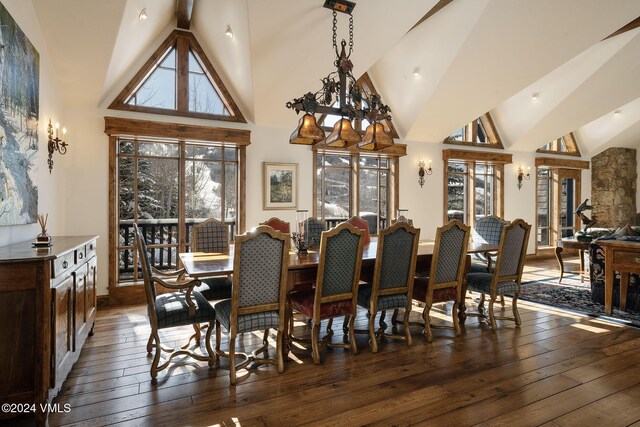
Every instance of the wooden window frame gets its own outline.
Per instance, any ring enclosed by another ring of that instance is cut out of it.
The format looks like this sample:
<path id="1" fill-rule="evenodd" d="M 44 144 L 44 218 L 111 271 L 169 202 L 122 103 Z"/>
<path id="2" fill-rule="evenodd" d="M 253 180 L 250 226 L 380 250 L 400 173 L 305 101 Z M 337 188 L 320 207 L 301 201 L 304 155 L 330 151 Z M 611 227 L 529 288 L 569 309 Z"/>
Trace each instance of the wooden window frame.
<path id="1" fill-rule="evenodd" d="M 130 81 L 115 98 L 108 108 L 112 109 L 173 116 L 179 116 L 246 123 L 246 120 L 199 43 L 191 32 L 182 30 L 176 29 L 169 36 L 156 50 L 149 59 Z M 176 109 L 169 109 L 128 104 L 127 100 L 139 89 L 156 67 L 167 52 L 172 48 L 176 48 Z M 230 115 L 221 115 L 189 111 L 189 51 L 194 51 L 200 60 L 200 64 Z"/>
<path id="2" fill-rule="evenodd" d="M 571 132 L 568 134 L 563 136 L 536 150 L 537 153 L 550 154 L 554 154 L 568 156 L 581 157 L 581 153 L 573 132 Z M 544 147 L 554 144 L 560 145 L 560 140 L 564 140 L 567 151 L 563 151 L 558 149 L 548 149 Z"/>
<path id="3" fill-rule="evenodd" d="M 246 146 L 250 144 L 250 131 L 189 125 L 110 117 L 105 117 L 105 132 L 109 137 L 109 295 L 110 303 L 123 304 L 140 303 L 144 302 L 144 287 L 137 283 L 122 285 L 118 283 L 119 260 L 116 251 L 118 247 L 119 233 L 117 199 L 118 192 L 117 159 L 117 141 L 120 136 L 147 138 L 166 139 L 177 141 L 180 147 L 179 161 L 181 188 L 185 186 L 184 180 L 185 142 L 210 142 L 220 143 L 224 146 L 238 148 L 237 159 L 238 166 L 237 173 L 238 184 L 236 221 L 238 233 L 244 232 L 246 227 Z M 183 194 L 178 194 L 179 238 L 178 251 L 186 251 L 185 206 L 185 198 Z M 134 264 L 137 255 L 134 250 Z"/>
<path id="4" fill-rule="evenodd" d="M 493 187 L 495 192 L 493 199 L 492 214 L 500 217 L 504 217 L 504 165 L 512 163 L 512 154 L 470 150 L 446 149 L 443 152 L 443 222 L 445 225 L 448 221 L 448 180 L 449 174 L 448 167 L 449 161 L 459 163 L 463 163 L 467 165 L 467 179 L 465 183 L 466 201 L 467 205 L 465 223 L 471 226 L 475 223 L 475 191 L 471 192 L 471 188 L 476 188 L 472 185 L 475 181 L 475 171 L 476 165 L 480 164 L 491 165 L 494 169 L 494 180 Z"/>
<path id="5" fill-rule="evenodd" d="M 482 148 L 497 149 L 505 149 L 494 122 L 489 112 L 488 112 L 463 127 L 463 141 L 452 140 L 449 136 L 442 142 L 445 144 L 467 146 Z M 480 121 L 486 134 L 488 142 L 486 143 L 480 143 L 476 142 L 477 136 L 476 126 L 473 125 L 478 121 Z"/>

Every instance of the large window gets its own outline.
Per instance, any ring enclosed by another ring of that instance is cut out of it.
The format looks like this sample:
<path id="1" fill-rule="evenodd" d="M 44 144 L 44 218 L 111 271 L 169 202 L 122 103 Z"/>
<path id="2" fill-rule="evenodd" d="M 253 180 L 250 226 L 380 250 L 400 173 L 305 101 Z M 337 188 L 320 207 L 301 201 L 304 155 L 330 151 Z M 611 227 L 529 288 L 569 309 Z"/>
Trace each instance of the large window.
<path id="1" fill-rule="evenodd" d="M 368 221 L 371 234 L 377 234 L 378 230 L 385 228 L 392 209 L 392 167 L 397 164 L 397 158 L 346 153 L 330 153 L 314 152 L 316 168 L 316 175 L 314 192 L 316 203 L 314 216 L 325 221 L 330 228 L 354 215 L 360 216 Z"/>
<path id="2" fill-rule="evenodd" d="M 551 246 L 552 239 L 551 234 L 553 193 L 552 178 L 552 174 L 550 169 L 542 168 L 537 168 L 537 241 L 538 247 L 542 247 Z"/>
<path id="3" fill-rule="evenodd" d="M 444 218 L 445 222 L 456 219 L 472 226 L 477 218 L 493 215 L 503 217 L 503 187 L 504 163 L 511 163 L 511 155 L 497 153 L 488 155 L 478 151 L 456 150 L 444 150 L 443 155 L 445 162 L 445 179 L 446 187 L 444 196 L 445 202 L 445 211 Z"/>
<path id="4" fill-rule="evenodd" d="M 456 130 L 442 142 L 449 144 L 473 146 L 488 148 L 504 148 L 494 123 L 489 112 Z"/>
<path id="5" fill-rule="evenodd" d="M 175 269 L 177 265 L 177 253 L 187 251 L 192 244 L 192 226 L 208 218 L 215 218 L 228 224 L 232 231 L 236 224 L 236 213 L 238 209 L 238 148 L 219 144 L 169 140 L 160 140 L 126 137 L 116 137 L 117 194 L 116 199 L 119 239 L 116 248 L 118 263 L 118 283 L 142 279 L 136 260 L 137 254 L 133 245 L 133 223 L 137 223 L 144 233 L 152 265 L 159 269 Z"/>

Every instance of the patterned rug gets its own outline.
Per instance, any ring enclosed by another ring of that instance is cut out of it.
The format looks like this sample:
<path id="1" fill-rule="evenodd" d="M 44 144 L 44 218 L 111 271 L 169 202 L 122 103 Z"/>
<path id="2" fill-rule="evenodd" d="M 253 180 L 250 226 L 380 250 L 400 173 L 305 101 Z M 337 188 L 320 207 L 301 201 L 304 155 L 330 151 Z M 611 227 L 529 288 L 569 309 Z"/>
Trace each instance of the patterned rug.
<path id="1" fill-rule="evenodd" d="M 622 323 L 640 327 L 640 313 L 631 311 L 623 312 L 614 308 L 613 315 L 609 317 L 604 315 L 604 305 L 592 301 L 589 281 L 587 280 L 582 284 L 577 276 L 573 275 L 564 275 L 562 283 L 558 283 L 558 278 L 552 278 L 540 281 L 535 281 L 527 282 L 522 284 L 522 290 L 521 299 L 528 301 L 545 304 L 551 306 L 568 309 L 575 312 L 595 317 L 600 317 Z"/>

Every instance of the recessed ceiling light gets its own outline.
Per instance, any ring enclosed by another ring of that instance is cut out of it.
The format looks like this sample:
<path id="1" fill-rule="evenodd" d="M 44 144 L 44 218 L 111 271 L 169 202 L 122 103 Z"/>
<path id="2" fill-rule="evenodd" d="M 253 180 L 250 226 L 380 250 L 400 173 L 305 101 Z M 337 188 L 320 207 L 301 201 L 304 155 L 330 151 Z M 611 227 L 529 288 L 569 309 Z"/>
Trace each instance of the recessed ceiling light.
<path id="1" fill-rule="evenodd" d="M 537 101 L 539 97 L 539 93 L 538 92 L 534 92 L 531 97 L 533 101 Z"/>
<path id="2" fill-rule="evenodd" d="M 413 77 L 417 79 L 418 78 L 421 76 L 421 72 L 420 67 L 415 67 L 413 70 Z"/>
<path id="3" fill-rule="evenodd" d="M 616 116 L 617 117 L 621 115 L 621 110 L 617 109 L 619 110 L 615 110 L 614 112 L 614 116 Z"/>
<path id="4" fill-rule="evenodd" d="M 139 15 L 139 20 L 142 21 L 147 20 L 148 18 L 147 12 L 146 8 L 142 10 Z"/>
<path id="5" fill-rule="evenodd" d="M 231 25 L 227 25 L 225 32 L 225 35 L 229 38 L 233 38 L 233 32 L 230 26 Z"/>

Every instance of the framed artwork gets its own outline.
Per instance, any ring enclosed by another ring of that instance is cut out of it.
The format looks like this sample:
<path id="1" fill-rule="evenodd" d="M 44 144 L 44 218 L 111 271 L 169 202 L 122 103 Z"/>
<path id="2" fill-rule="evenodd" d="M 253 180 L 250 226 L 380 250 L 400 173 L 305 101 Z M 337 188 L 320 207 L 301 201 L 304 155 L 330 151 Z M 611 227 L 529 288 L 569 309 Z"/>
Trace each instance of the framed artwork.
<path id="1" fill-rule="evenodd" d="M 297 180 L 298 170 L 298 163 L 275 163 L 263 162 L 264 177 L 263 180 L 263 206 L 265 210 L 297 209 L 297 200 L 298 184 Z"/>
<path id="2" fill-rule="evenodd" d="M 38 201 L 37 175 L 39 102 L 39 54 L 4 6 L 0 2 L 0 88 L 0 172 L 0 226 L 35 223 L 37 221 Z"/>

